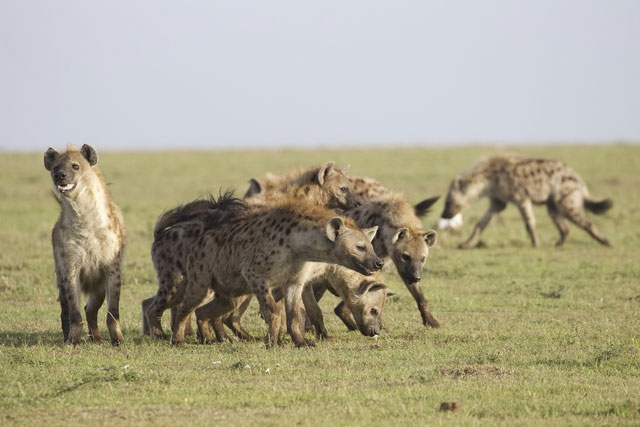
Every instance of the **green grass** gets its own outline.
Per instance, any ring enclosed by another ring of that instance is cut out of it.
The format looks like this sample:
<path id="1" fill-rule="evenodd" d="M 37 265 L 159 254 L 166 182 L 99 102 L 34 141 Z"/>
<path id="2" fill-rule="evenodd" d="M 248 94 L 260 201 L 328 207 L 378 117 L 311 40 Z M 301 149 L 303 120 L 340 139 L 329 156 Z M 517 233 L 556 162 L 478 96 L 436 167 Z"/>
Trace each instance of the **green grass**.
<path id="1" fill-rule="evenodd" d="M 530 147 L 509 150 L 531 155 L 561 158 L 582 175 L 596 198 L 612 197 L 615 207 L 603 217 L 589 215 L 614 246 L 604 248 L 574 226 L 563 249 L 552 247 L 558 235 L 543 207 L 535 208 L 542 248 L 532 249 L 517 210 L 511 206 L 482 235 L 482 248 L 466 251 L 456 249 L 488 206 L 485 199 L 464 213 L 465 225 L 459 234 L 439 233 L 439 242 L 429 258 L 422 285 L 442 328 L 438 330 L 423 328 L 414 302 L 395 273 L 388 274 L 387 284 L 400 295 L 388 301 L 384 316 L 386 329 L 377 340 L 346 331 L 331 311 L 337 300 L 329 295 L 321 301 L 328 329 L 336 339 L 309 349 L 296 349 L 288 339 L 283 347 L 266 351 L 261 343 L 236 342 L 203 346 L 193 340 L 179 348 L 141 336 L 140 300 L 155 293 L 156 285 L 150 254 L 154 221 L 163 210 L 229 186 L 245 192 L 247 178 L 335 160 L 339 166 L 351 164 L 350 174 L 375 177 L 415 202 L 446 191 L 451 178 L 494 148 L 201 152 L 100 153 L 100 163 L 115 200 L 123 210 L 128 233 L 121 304 L 122 323 L 126 344 L 118 348 L 87 343 L 75 348 L 63 345 L 49 233 L 58 215 L 41 154 L 0 154 L 0 424 L 44 425 L 75 424 L 238 424 L 369 425 L 497 424 L 640 425 L 640 146 Z M 242 322 L 257 337 L 267 331 L 254 302 Z M 439 412 L 440 403 L 448 400 L 462 404 L 457 412 Z M 440 200 L 424 225 L 433 226 L 444 203 Z M 105 307 L 100 311 L 100 327 L 105 334 Z"/>

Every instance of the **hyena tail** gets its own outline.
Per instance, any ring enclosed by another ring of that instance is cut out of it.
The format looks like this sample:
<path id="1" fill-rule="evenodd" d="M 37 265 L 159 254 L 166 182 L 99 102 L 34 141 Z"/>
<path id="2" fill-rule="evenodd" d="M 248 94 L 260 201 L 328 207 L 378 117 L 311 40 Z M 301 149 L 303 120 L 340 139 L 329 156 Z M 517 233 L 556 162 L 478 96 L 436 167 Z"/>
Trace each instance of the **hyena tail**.
<path id="1" fill-rule="evenodd" d="M 439 196 L 436 196 L 422 201 L 415 205 L 414 208 L 416 216 L 421 217 L 425 216 L 431 209 L 432 205 L 439 199 Z"/>
<path id="2" fill-rule="evenodd" d="M 596 214 L 603 214 L 611 208 L 613 204 L 612 200 L 608 199 L 601 201 L 596 202 L 591 200 L 585 199 L 584 202 L 584 207 L 588 210 Z"/>

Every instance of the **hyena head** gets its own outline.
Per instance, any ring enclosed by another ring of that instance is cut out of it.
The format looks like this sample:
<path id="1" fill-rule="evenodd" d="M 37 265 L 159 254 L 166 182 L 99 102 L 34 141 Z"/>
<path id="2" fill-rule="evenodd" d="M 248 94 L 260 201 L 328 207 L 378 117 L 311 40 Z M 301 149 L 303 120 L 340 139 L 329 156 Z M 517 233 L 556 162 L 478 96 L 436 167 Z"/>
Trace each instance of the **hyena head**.
<path id="1" fill-rule="evenodd" d="M 92 166 L 96 165 L 98 160 L 97 154 L 94 148 L 86 144 L 84 144 L 79 151 L 74 147 L 69 147 L 66 152 L 60 153 L 51 147 L 44 153 L 44 165 L 46 170 L 50 171 L 55 191 L 62 195 L 67 197 L 82 184 L 84 177 L 89 173 L 93 173 Z"/>
<path id="2" fill-rule="evenodd" d="M 438 228 L 445 229 L 458 229 L 462 224 L 462 218 L 461 211 L 476 200 L 478 196 L 477 186 L 473 185 L 473 182 L 458 175 L 452 180 L 446 199 L 445 206 L 438 224 Z"/>
<path id="3" fill-rule="evenodd" d="M 325 194 L 328 200 L 326 207 L 330 209 L 351 209 L 360 205 L 361 201 L 355 192 L 352 183 L 344 173 L 347 168 L 341 169 L 335 169 L 335 162 L 328 162 L 321 166 L 316 176 L 316 179 L 321 189 Z"/>
<path id="4" fill-rule="evenodd" d="M 338 264 L 362 274 L 368 276 L 372 275 L 374 271 L 380 270 L 383 266 L 383 260 L 376 255 L 371 243 L 377 231 L 377 226 L 367 229 L 361 230 L 354 226 L 353 228 L 346 225 L 341 217 L 333 217 L 327 222 L 326 229 L 326 235 L 333 243 L 333 252 L 337 260 Z"/>
<path id="5" fill-rule="evenodd" d="M 380 334 L 382 327 L 382 316 L 386 299 L 396 294 L 388 288 L 383 283 L 370 280 L 364 280 L 357 289 L 353 298 L 347 299 L 347 304 L 361 333 L 366 336 L 374 336 Z"/>
<path id="6" fill-rule="evenodd" d="M 407 228 L 399 228 L 394 234 L 391 240 L 393 249 L 390 254 L 400 276 L 405 284 L 411 284 L 420 281 L 423 267 L 429 254 L 429 248 L 433 247 L 437 241 L 437 233 L 433 230 L 413 232 Z"/>

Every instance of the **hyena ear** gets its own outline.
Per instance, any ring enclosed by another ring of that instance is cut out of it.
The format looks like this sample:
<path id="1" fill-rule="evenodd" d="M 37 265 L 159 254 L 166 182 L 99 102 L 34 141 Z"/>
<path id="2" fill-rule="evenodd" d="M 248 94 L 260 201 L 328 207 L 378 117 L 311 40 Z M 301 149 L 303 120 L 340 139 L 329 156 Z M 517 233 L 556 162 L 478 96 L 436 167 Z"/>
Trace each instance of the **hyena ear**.
<path id="1" fill-rule="evenodd" d="M 436 245 L 437 241 L 437 235 L 436 231 L 432 230 L 430 230 L 422 234 L 422 236 L 424 239 L 426 243 L 428 248 L 430 248 Z"/>
<path id="2" fill-rule="evenodd" d="M 394 244 L 398 241 L 406 238 L 407 236 L 408 230 L 409 232 L 408 228 L 403 227 L 398 229 L 392 238 L 391 242 Z"/>
<path id="3" fill-rule="evenodd" d="M 466 190 L 468 183 L 467 181 L 458 175 L 454 179 L 454 188 L 464 193 Z"/>
<path id="4" fill-rule="evenodd" d="M 345 225 L 343 219 L 339 217 L 332 217 L 327 223 L 326 230 L 327 236 L 333 243 L 340 232 L 344 229 Z"/>
<path id="5" fill-rule="evenodd" d="M 428 199 L 426 199 L 420 202 L 414 206 L 414 209 L 416 216 L 421 217 L 425 216 L 430 210 L 432 206 L 439 198 L 439 196 L 435 196 Z"/>
<path id="6" fill-rule="evenodd" d="M 375 226 L 370 228 L 364 229 L 362 230 L 368 238 L 370 242 L 371 241 L 375 238 L 378 228 L 378 226 Z"/>
<path id="7" fill-rule="evenodd" d="M 58 158 L 59 154 L 55 149 L 51 148 L 50 148 L 45 152 L 44 157 L 44 166 L 47 171 L 50 171 L 54 162 Z"/>
<path id="8" fill-rule="evenodd" d="M 259 181 L 253 178 L 252 178 L 248 181 L 250 185 L 250 186 L 246 193 L 245 194 L 245 198 L 250 197 L 254 195 L 259 194 L 263 192 L 262 186 Z"/>
<path id="9" fill-rule="evenodd" d="M 84 144 L 81 148 L 81 153 L 86 159 L 89 163 L 92 166 L 96 165 L 98 161 L 98 158 L 97 153 L 94 148 L 87 144 Z"/>
<path id="10" fill-rule="evenodd" d="M 358 287 L 357 295 L 362 296 L 370 292 L 374 292 L 378 291 L 385 290 L 389 291 L 388 287 L 384 283 L 372 281 L 366 281 L 361 283 L 359 289 Z"/>
<path id="11" fill-rule="evenodd" d="M 318 172 L 317 177 L 318 183 L 322 186 L 326 180 L 333 172 L 334 166 L 335 166 L 335 162 L 331 161 L 332 162 L 328 162 L 321 166 Z"/>

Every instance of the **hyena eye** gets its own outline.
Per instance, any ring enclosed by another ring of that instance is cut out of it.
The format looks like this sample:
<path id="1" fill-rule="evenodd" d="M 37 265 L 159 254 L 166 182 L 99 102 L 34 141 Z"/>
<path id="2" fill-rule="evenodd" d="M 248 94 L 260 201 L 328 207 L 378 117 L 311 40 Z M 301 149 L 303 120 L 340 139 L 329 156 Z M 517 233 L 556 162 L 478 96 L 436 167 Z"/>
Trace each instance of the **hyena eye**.
<path id="1" fill-rule="evenodd" d="M 424 256 L 423 255 L 420 259 L 420 260 L 423 264 L 426 260 L 426 257 Z"/>
<path id="2" fill-rule="evenodd" d="M 75 170 L 79 170 L 79 165 L 74 163 L 73 165 L 72 163 L 72 168 Z"/>
<path id="3" fill-rule="evenodd" d="M 370 311 L 371 315 L 376 316 L 378 315 L 378 310 L 376 308 L 372 308 Z"/>
<path id="4" fill-rule="evenodd" d="M 347 193 L 347 189 L 348 191 L 347 187 L 340 187 L 340 191 L 343 193 Z"/>
<path id="5" fill-rule="evenodd" d="M 408 262 L 412 259 L 411 258 L 409 254 L 405 253 L 403 253 L 401 257 L 403 261 Z"/>
<path id="6" fill-rule="evenodd" d="M 59 171 L 59 167 L 57 166 L 53 168 L 53 172 L 56 173 Z"/>
<path id="7" fill-rule="evenodd" d="M 357 245 L 356 248 L 358 251 L 363 252 L 364 252 L 366 248 L 365 247 L 364 245 Z"/>

